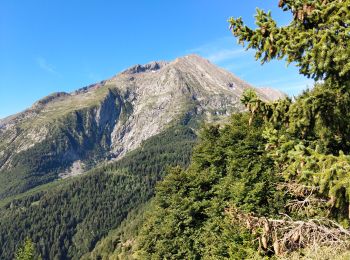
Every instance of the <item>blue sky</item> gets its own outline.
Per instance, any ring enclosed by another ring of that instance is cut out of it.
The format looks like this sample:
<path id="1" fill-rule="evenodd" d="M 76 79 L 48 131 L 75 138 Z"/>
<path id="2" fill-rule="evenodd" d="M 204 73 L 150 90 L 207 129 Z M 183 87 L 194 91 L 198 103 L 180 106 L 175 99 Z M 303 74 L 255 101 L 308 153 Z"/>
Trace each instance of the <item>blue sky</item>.
<path id="1" fill-rule="evenodd" d="M 155 60 L 171 60 L 190 53 L 196 53 L 209 59 L 214 63 L 229 70 L 246 81 L 256 86 L 271 86 L 282 90 L 291 95 L 297 95 L 304 87 L 312 85 L 312 81 L 298 75 L 298 69 L 293 66 L 286 67 L 284 61 L 276 61 L 262 66 L 254 58 L 254 53 L 250 51 L 246 52 L 238 45 L 228 29 L 227 19 L 232 16 L 237 17 L 241 16 L 249 25 L 254 26 L 254 16 L 256 7 L 271 11 L 280 24 L 287 24 L 291 17 L 277 8 L 277 0 L 268 1 L 256 0 L 245 1 L 244 4 L 233 0 L 178 0 L 174 1 L 154 0 L 115 1 L 101 0 L 34 0 L 30 1 L 16 0 L 0 0 L 0 118 L 23 110 L 42 97 L 57 91 L 72 91 L 78 88 L 110 77 L 132 65 L 145 63 Z"/>

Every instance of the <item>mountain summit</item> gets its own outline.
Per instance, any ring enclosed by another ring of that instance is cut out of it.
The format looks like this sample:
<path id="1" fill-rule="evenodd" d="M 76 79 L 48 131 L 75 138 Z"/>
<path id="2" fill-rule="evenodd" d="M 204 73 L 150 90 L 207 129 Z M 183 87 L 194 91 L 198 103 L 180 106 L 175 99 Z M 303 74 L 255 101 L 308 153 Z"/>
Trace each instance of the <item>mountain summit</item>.
<path id="1" fill-rule="evenodd" d="M 43 183 L 81 173 L 104 160 L 117 159 L 138 147 L 145 140 L 163 131 L 173 124 L 189 124 L 194 126 L 203 121 L 214 121 L 235 112 L 245 110 L 240 101 L 240 97 L 244 90 L 252 87 L 229 72 L 214 65 L 207 60 L 197 55 L 189 55 L 170 62 L 154 62 L 144 65 L 136 65 L 109 79 L 80 89 L 71 93 L 57 92 L 40 100 L 24 112 L 11 116 L 0 121 L 0 198 L 19 193 Z M 272 100 L 282 95 L 278 92 L 271 90 L 267 91 L 256 90 L 263 100 Z"/>

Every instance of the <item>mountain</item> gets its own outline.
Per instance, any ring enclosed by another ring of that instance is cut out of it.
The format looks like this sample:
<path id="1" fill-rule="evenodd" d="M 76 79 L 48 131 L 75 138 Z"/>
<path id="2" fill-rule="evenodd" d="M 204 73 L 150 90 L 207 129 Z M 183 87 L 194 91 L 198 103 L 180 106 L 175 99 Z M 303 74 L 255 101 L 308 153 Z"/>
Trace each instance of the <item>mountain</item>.
<path id="1" fill-rule="evenodd" d="M 240 102 L 240 96 L 245 89 L 253 87 L 226 71 L 212 64 L 207 60 L 195 55 L 189 55 L 170 62 L 154 62 L 144 65 L 136 65 L 109 79 L 80 89 L 72 93 L 61 92 L 52 94 L 40 100 L 24 112 L 8 117 L 0 121 L 0 198 L 20 193 L 44 183 L 82 173 L 102 161 L 122 158 L 127 152 L 140 146 L 143 141 L 161 132 L 171 125 L 181 121 L 187 124 L 195 124 L 201 120 L 214 121 L 222 117 L 244 109 Z M 275 96 L 276 91 L 267 93 L 257 90 L 265 101 Z"/>
<path id="2" fill-rule="evenodd" d="M 229 114 L 245 110 L 240 101 L 240 97 L 244 90 L 253 87 L 226 71 L 195 55 L 190 55 L 168 62 L 154 62 L 144 65 L 136 65 L 107 80 L 80 89 L 72 93 L 55 93 L 36 102 L 32 107 L 21 113 L 11 116 L 0 121 L 0 224 L 0 259 L 13 259 L 14 253 L 27 237 L 31 238 L 43 259 L 79 259 L 83 256 L 87 256 L 103 238 L 108 238 L 109 233 L 119 229 L 127 217 L 131 217 L 134 210 L 144 207 L 154 194 L 155 184 L 165 176 L 169 166 L 180 166 L 185 168 L 189 165 L 193 147 L 197 142 L 197 133 L 201 125 L 206 122 L 226 121 Z M 258 89 L 259 96 L 265 100 L 272 100 L 268 94 Z"/>

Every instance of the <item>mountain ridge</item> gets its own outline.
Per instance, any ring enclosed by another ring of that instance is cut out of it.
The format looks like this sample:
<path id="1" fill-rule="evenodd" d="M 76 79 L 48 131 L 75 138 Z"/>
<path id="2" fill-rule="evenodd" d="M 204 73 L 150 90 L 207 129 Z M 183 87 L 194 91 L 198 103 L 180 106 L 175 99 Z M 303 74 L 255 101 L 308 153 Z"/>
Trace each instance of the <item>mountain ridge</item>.
<path id="1" fill-rule="evenodd" d="M 131 66 L 117 74 L 109 79 L 105 80 L 85 86 L 71 92 L 64 92 L 62 91 L 54 92 L 42 98 L 37 101 L 30 107 L 24 110 L 17 113 L 0 118 L 0 124 L 5 122 L 20 114 L 32 109 L 56 100 L 61 97 L 66 96 L 70 96 L 88 92 L 94 89 L 97 89 L 104 86 L 108 81 L 112 81 L 119 76 L 123 74 L 129 75 L 130 74 L 137 74 L 157 71 L 167 66 L 185 59 L 200 59 L 209 63 L 210 61 L 196 54 L 191 54 L 178 58 L 171 62 L 167 61 L 152 61 L 145 64 L 139 64 Z M 272 99 L 267 96 L 269 95 L 273 95 L 273 99 L 283 98 L 287 95 L 279 90 L 269 87 L 255 87 L 256 91 L 264 97 L 262 98 Z M 247 86 L 254 87 L 240 79 L 231 72 L 225 70 L 218 67 L 216 67 L 232 75 L 238 80 L 242 82 Z M 233 85 L 228 85 L 231 87 Z M 211 64 L 215 66 L 217 65 Z"/>
<path id="2" fill-rule="evenodd" d="M 31 185 L 14 185 L 7 188 L 4 180 L 0 186 L 0 197 L 24 191 L 35 186 L 39 183 L 51 181 L 79 164 L 82 171 L 87 170 L 101 161 L 120 158 L 128 152 L 138 148 L 143 141 L 163 131 L 171 125 L 180 122 L 196 125 L 200 121 L 212 122 L 245 109 L 239 99 L 245 89 L 255 88 L 227 71 L 218 67 L 198 55 L 188 55 L 169 62 L 153 62 L 143 65 L 135 65 L 108 79 L 79 89 L 70 93 L 58 92 L 42 98 L 25 111 L 0 120 L 0 179 L 8 179 L 15 183 L 14 179 L 18 178 Z M 263 100 L 273 100 L 261 91 L 256 91 Z"/>

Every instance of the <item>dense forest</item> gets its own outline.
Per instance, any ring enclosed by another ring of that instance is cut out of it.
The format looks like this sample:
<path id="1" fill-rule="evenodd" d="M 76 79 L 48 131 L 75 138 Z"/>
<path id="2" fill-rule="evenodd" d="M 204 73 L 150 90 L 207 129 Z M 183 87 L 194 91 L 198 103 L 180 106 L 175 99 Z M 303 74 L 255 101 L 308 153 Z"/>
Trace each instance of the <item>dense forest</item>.
<path id="1" fill-rule="evenodd" d="M 170 169 L 165 179 L 158 185 L 155 200 L 149 216 L 140 231 L 129 256 L 139 259 L 252 259 L 268 257 L 319 259 L 349 259 L 350 233 L 348 228 L 350 223 L 350 123 L 350 27 L 350 1 L 295 1 L 281 0 L 278 5 L 285 11 L 290 11 L 294 18 L 289 26 L 278 27 L 270 14 L 258 9 L 256 17 L 257 30 L 247 27 L 240 18 L 230 20 L 231 30 L 241 43 L 256 50 L 256 57 L 263 63 L 275 58 L 294 62 L 300 69 L 300 73 L 316 80 L 315 86 L 293 100 L 289 98 L 270 103 L 260 100 L 252 90 L 245 91 L 242 100 L 249 112 L 245 114 L 234 115 L 230 123 L 223 126 L 211 126 L 203 130 L 200 143 L 195 149 L 189 169 L 176 168 Z"/>
<path id="2" fill-rule="evenodd" d="M 48 189 L 43 189 L 33 194 L 16 199 L 1 208 L 0 224 L 0 236 L 1 259 L 12 259 L 14 254 L 25 239 L 30 238 L 35 246 L 36 254 L 40 254 L 43 259 L 79 259 L 84 254 L 92 250 L 97 242 L 112 229 L 117 227 L 126 217 L 130 211 L 146 202 L 153 194 L 155 183 L 163 177 L 165 169 L 168 165 L 173 166 L 180 165 L 184 167 L 189 164 L 192 148 L 196 140 L 196 134 L 187 126 L 173 126 L 166 131 L 145 141 L 141 147 L 117 162 L 105 165 L 91 171 L 81 177 L 74 178 L 65 183 L 57 180 L 57 185 L 50 185 Z"/>

